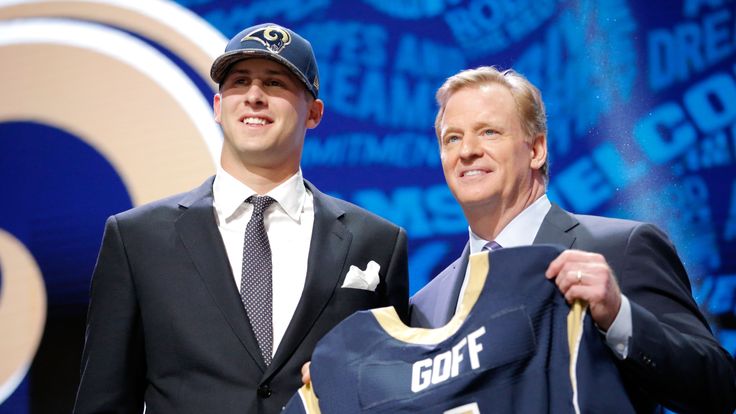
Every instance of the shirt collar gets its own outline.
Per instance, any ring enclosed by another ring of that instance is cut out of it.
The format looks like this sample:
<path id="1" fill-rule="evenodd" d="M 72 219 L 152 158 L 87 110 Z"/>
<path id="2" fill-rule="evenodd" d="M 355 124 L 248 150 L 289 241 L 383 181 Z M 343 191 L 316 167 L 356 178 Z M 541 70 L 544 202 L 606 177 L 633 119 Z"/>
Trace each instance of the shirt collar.
<path id="1" fill-rule="evenodd" d="M 213 185 L 213 195 L 215 208 L 219 217 L 229 219 L 244 205 L 244 201 L 249 197 L 258 194 L 249 187 L 235 178 L 219 166 Z M 266 195 L 275 199 L 278 204 L 293 220 L 298 221 L 303 208 L 307 193 L 301 169 L 297 173 L 270 191 Z"/>
<path id="2" fill-rule="evenodd" d="M 298 221 L 302 212 L 307 195 L 307 190 L 305 186 L 301 169 L 300 169 L 292 177 L 272 190 L 267 194 L 276 200 L 283 209 L 293 220 Z"/>
<path id="3" fill-rule="evenodd" d="M 512 247 L 528 245 L 532 245 L 545 217 L 551 208 L 551 204 L 546 194 L 544 194 L 533 203 L 525 209 L 503 228 L 495 240 L 501 247 Z M 489 241 L 483 239 L 478 236 L 469 227 L 469 242 L 471 254 L 480 252 Z"/>

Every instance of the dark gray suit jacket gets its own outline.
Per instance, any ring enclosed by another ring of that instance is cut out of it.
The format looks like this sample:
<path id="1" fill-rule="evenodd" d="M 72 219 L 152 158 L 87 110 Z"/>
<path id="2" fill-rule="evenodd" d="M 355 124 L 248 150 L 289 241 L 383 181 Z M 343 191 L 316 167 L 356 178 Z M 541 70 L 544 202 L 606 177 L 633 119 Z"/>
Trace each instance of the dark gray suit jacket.
<path id="1" fill-rule="evenodd" d="M 300 367 L 308 360 L 317 341 L 336 324 L 357 310 L 392 305 L 406 318 L 408 302 L 406 235 L 402 229 L 358 207 L 323 194 L 307 181 L 306 186 L 314 196 L 315 217 L 304 290 L 296 311 L 270 366 L 265 367 L 239 295 L 216 223 L 211 178 L 197 189 L 113 216 L 108 219 L 101 249 L 93 277 L 86 340 L 82 363 L 82 376 L 75 407 L 75 413 L 141 413 L 145 401 L 147 413 L 277 413 L 301 385 Z M 371 259 L 380 265 L 380 282 L 375 292 L 340 287 L 351 264 L 364 269 Z"/>
<path id="2" fill-rule="evenodd" d="M 631 303 L 633 331 L 626 360 L 617 362 L 637 412 L 654 412 L 658 403 L 680 412 L 707 413 L 732 413 L 736 405 L 736 369 L 732 358 L 716 341 L 692 297 L 689 279 L 674 247 L 665 234 L 653 225 L 633 221 L 571 214 L 553 204 L 533 243 L 560 244 L 568 248 L 600 253 L 605 257 L 616 276 L 621 289 Z M 410 317 L 412 326 L 425 327 L 443 326 L 453 316 L 468 261 L 469 249 L 467 245 L 462 255 L 410 299 Z"/>

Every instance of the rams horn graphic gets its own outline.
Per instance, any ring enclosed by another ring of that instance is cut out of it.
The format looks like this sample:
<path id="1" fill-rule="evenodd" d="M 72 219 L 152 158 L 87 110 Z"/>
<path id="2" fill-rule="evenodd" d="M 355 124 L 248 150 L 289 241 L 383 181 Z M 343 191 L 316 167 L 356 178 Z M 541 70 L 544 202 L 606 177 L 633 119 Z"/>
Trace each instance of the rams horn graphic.
<path id="1" fill-rule="evenodd" d="M 254 40 L 259 42 L 272 52 L 278 53 L 291 42 L 291 35 L 284 29 L 277 26 L 267 26 L 267 27 L 256 30 L 246 35 L 241 41 L 242 42 L 249 40 Z"/>

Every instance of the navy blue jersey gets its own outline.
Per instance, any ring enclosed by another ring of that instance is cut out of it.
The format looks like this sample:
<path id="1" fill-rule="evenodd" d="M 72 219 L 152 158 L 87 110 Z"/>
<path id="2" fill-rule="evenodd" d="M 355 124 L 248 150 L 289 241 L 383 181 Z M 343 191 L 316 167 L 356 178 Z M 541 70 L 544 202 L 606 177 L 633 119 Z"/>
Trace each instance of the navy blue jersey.
<path id="1" fill-rule="evenodd" d="M 338 325 L 320 341 L 313 354 L 311 369 L 312 388 L 303 387 L 287 406 L 285 413 L 451 413 L 634 413 L 618 372 L 613 355 L 581 305 L 570 307 L 554 283 L 543 276 L 548 264 L 561 253 L 562 247 L 539 245 L 503 249 L 471 256 L 469 281 L 456 314 L 446 326 L 438 329 L 409 328 L 402 323 L 391 307 L 356 313 Z"/>

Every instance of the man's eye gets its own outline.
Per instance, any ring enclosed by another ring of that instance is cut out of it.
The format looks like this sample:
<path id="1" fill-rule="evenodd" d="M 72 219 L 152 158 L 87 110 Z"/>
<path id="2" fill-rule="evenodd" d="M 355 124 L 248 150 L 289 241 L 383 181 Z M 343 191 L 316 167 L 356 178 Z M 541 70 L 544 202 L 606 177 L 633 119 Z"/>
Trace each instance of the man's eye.
<path id="1" fill-rule="evenodd" d="M 488 136 L 492 136 L 497 134 L 497 131 L 496 131 L 492 129 L 487 129 L 483 131 L 483 135 Z"/>
<path id="2" fill-rule="evenodd" d="M 456 135 L 450 135 L 445 138 L 445 142 L 449 144 L 449 143 L 453 143 L 458 141 L 460 140 L 460 136 Z"/>
<path id="3" fill-rule="evenodd" d="M 266 82 L 267 87 L 268 86 L 272 86 L 277 87 L 283 86 L 283 84 L 281 81 L 277 80 L 270 80 Z"/>

